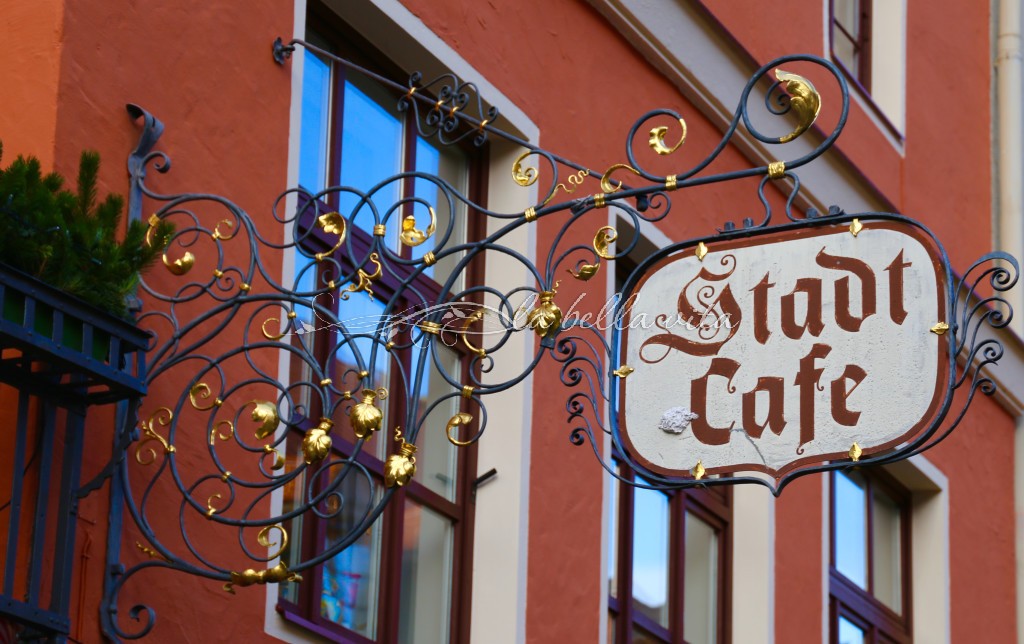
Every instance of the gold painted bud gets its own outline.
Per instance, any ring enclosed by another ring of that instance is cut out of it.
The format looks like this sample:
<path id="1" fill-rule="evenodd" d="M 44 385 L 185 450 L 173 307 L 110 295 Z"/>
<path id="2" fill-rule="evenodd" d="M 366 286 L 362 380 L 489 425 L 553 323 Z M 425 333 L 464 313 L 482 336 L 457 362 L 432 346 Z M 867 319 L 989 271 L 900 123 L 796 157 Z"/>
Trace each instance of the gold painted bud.
<path id="1" fill-rule="evenodd" d="M 541 292 L 538 304 L 529 312 L 527 319 L 528 325 L 542 338 L 551 337 L 559 331 L 562 318 L 562 313 L 559 307 L 553 302 L 553 298 L 557 291 L 557 282 L 554 289 Z"/>
<path id="2" fill-rule="evenodd" d="M 374 403 L 378 393 L 371 389 L 362 389 L 363 400 L 352 407 L 349 416 L 356 438 L 363 439 L 368 437 L 374 432 L 381 428 L 383 413 Z"/>
<path id="3" fill-rule="evenodd" d="M 302 442 L 302 448 L 305 462 L 310 465 L 320 462 L 329 454 L 332 444 L 332 439 L 328 434 L 333 424 L 331 420 L 327 418 L 321 418 L 320 423 L 315 427 L 308 430 Z"/>
<path id="4" fill-rule="evenodd" d="M 385 485 L 389 488 L 396 485 L 400 487 L 409 482 L 415 473 L 415 454 L 417 450 L 415 445 L 407 442 L 401 438 L 401 432 L 396 430 L 396 441 L 400 442 L 399 453 L 389 456 L 385 464 Z"/>

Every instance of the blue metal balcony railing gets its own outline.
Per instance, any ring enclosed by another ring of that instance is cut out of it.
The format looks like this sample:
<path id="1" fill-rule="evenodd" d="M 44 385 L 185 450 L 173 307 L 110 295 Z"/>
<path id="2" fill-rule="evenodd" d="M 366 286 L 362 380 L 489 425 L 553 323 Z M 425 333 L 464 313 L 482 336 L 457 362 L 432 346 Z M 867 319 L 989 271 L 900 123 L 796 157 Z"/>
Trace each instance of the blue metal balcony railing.
<path id="1" fill-rule="evenodd" d="M 6 400 L 17 399 L 17 405 L 0 407 L 0 447 L 7 456 L 0 471 L 0 521 L 7 520 L 6 542 L 0 541 L 3 565 L 0 569 L 0 620 L 15 624 L 20 639 L 48 639 L 70 634 L 69 605 L 78 499 L 83 495 L 80 486 L 86 412 L 89 405 L 139 399 L 146 391 L 136 359 L 141 361 L 149 336 L 129 322 L 107 315 L 21 273 L 0 265 L 0 389 Z"/>

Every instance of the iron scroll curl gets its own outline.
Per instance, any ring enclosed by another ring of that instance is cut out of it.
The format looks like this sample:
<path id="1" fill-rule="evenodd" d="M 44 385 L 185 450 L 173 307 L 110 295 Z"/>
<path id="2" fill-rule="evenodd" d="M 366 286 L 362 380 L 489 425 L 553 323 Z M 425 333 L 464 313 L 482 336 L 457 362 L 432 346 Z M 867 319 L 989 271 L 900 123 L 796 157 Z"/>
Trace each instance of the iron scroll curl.
<path id="1" fill-rule="evenodd" d="M 524 149 L 511 172 L 515 184 L 538 187 L 538 202 L 523 212 L 499 212 L 474 201 L 441 177 L 421 172 L 402 172 L 366 189 L 332 185 L 316 193 L 293 187 L 278 194 L 266 215 L 255 217 L 226 197 L 203 192 L 163 194 L 148 185 L 147 169 L 168 173 L 170 157 L 154 148 L 163 126 L 143 109 L 133 106 L 130 115 L 145 120 L 140 145 L 131 158 L 131 214 L 141 219 L 143 202 L 155 205 L 149 222 L 172 221 L 177 226 L 161 268 L 142 283 L 146 305 L 137 322 L 154 333 L 146 358 L 146 385 L 165 399 L 150 397 L 120 431 L 128 438 L 113 477 L 125 496 L 123 505 L 142 537 L 134 549 L 146 558 L 126 568 L 115 559 L 104 600 L 104 628 L 116 639 L 144 638 L 155 624 L 155 609 L 137 604 L 127 612 L 139 626 L 127 630 L 119 623 L 118 600 L 127 582 L 143 571 L 162 567 L 214 580 L 231 593 L 253 585 L 292 582 L 353 544 L 379 518 L 400 484 L 367 466 L 361 452 L 394 435 L 396 472 L 407 471 L 424 431 L 443 432 L 457 450 L 480 440 L 488 426 L 487 398 L 520 385 L 548 355 L 568 391 L 565 409 L 571 444 L 590 445 L 602 468 L 623 481 L 601 447 L 608 435 L 619 458 L 644 476 L 627 482 L 643 488 L 670 489 L 743 483 L 766 485 L 777 494 L 796 477 L 851 465 L 845 461 L 802 468 L 774 482 L 752 475 L 672 479 L 647 471 L 624 446 L 616 420 L 617 383 L 623 376 L 618 335 L 587 321 L 563 318 L 557 291 L 560 280 L 586 281 L 637 249 L 642 227 L 673 216 L 672 193 L 694 186 L 755 179 L 762 215 L 724 224 L 718 233 L 659 250 L 644 261 L 624 286 L 627 293 L 644 267 L 673 252 L 701 244 L 805 227 L 845 225 L 856 219 L 894 221 L 923 228 L 898 214 L 795 213 L 800 181 L 794 171 L 828 151 L 844 128 L 850 107 L 847 82 L 833 63 L 813 56 L 786 56 L 762 66 L 743 87 L 737 107 L 721 139 L 698 163 L 682 164 L 675 175 L 653 172 L 643 155 L 674 160 L 688 154 L 684 115 L 663 108 L 643 114 L 627 132 L 625 162 L 601 171 L 544 150 L 495 126 L 500 114 L 481 97 L 476 85 L 447 74 L 426 83 L 417 73 L 402 85 L 299 40 L 275 42 L 274 59 L 283 64 L 298 46 L 360 72 L 394 91 L 398 109 L 410 112 L 420 135 L 446 146 L 463 140 L 479 146 L 496 136 Z M 952 327 L 951 373 L 964 370 L 948 384 L 943 419 L 957 389 L 991 394 L 995 385 L 985 374 L 1003 350 L 983 329 L 1004 327 L 1012 316 L 1003 294 L 1019 279 L 1016 260 L 1000 252 L 983 257 L 955 284 L 948 258 L 942 249 Z M 716 173 L 707 171 L 742 130 L 775 150 L 802 136 L 814 139 L 810 151 L 764 165 Z M 308 515 L 344 522 L 343 534 L 312 556 L 288 548 L 289 526 Z M 475 259 L 498 255 L 521 268 L 533 281 L 503 289 L 462 279 Z M 510 234 L 543 218 L 556 231 L 549 251 L 535 258 L 504 242 Z M 860 464 L 892 462 L 944 439 L 963 417 L 961 409 L 947 426 L 934 425 L 900 450 L 867 456 Z M 810 81 L 792 70 L 834 81 L 841 99 L 827 131 L 818 130 L 820 98 Z M 438 218 L 436 212 L 467 212 L 493 223 L 483 240 L 459 241 L 454 217 Z M 209 533 L 200 525 L 230 532 L 238 547 L 232 559 L 214 558 L 194 535 Z M 770 183 L 784 191 L 786 223 L 770 227 L 773 212 L 766 192 Z M 767 135 L 755 126 L 753 99 L 764 95 L 763 115 L 778 121 L 780 134 Z M 521 333 L 538 336 L 528 360 L 501 350 Z M 436 186 L 437 198 L 392 197 L 413 180 Z M 361 320 L 346 313 L 356 298 L 378 303 L 381 313 Z M 405 420 L 398 436 L 383 412 L 385 395 Z M 428 401 L 419 395 L 430 376 L 443 387 Z M 430 269 L 439 277 L 436 292 L 417 285 Z M 453 368 L 445 353 L 457 344 L 466 361 Z M 176 528 L 168 531 L 168 493 L 174 497 Z M 607 208 L 629 226 L 609 229 Z M 392 239 L 425 252 L 401 254 Z M 334 448 L 339 435 L 352 445 L 345 453 Z M 292 492 L 288 504 L 271 502 L 286 489 Z M 286 282 L 280 266 L 295 265 Z M 649 150 L 636 149 L 645 132 Z M 449 424 L 434 427 L 440 411 Z M 326 206 L 350 203 L 343 212 Z"/>

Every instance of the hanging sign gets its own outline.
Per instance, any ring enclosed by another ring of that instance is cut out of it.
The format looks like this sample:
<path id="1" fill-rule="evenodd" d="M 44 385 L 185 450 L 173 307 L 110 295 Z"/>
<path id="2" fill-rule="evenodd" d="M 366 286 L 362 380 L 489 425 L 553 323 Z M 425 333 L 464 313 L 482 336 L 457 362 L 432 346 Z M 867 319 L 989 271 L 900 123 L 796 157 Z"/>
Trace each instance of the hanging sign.
<path id="1" fill-rule="evenodd" d="M 625 298 L 619 333 L 623 362 L 636 370 L 619 384 L 619 433 L 623 446 L 643 469 L 670 477 L 757 470 L 778 478 L 797 466 L 858 457 L 897 447 L 924 429 L 940 412 L 949 384 L 948 335 L 944 333 L 947 305 L 943 264 L 932 242 L 919 228 L 900 222 L 854 220 L 852 225 L 809 228 L 687 247 L 648 266 Z"/>

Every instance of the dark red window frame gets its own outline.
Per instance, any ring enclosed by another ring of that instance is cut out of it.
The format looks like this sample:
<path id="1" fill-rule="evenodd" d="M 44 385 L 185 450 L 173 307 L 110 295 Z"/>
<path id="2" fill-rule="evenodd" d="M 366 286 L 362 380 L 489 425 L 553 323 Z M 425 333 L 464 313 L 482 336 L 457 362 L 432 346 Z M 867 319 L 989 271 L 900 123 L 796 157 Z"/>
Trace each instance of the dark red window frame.
<path id="1" fill-rule="evenodd" d="M 836 537 L 835 472 L 830 477 L 830 548 L 829 593 L 830 644 L 838 644 L 838 620 L 842 616 L 865 631 L 865 644 L 910 644 L 912 640 L 911 623 L 911 512 L 912 494 L 882 469 L 866 470 L 862 468 L 857 470 L 865 482 L 867 522 L 867 570 L 868 590 L 862 589 L 836 569 Z M 873 566 L 875 546 L 873 536 L 873 494 L 877 488 L 882 491 L 900 507 L 901 614 L 897 613 L 873 596 Z"/>
<path id="2" fill-rule="evenodd" d="M 398 491 L 380 517 L 382 528 L 375 640 L 370 640 L 321 616 L 320 599 L 322 594 L 323 564 L 306 572 L 295 603 L 280 598 L 276 609 L 286 618 L 330 640 L 360 644 L 392 644 L 398 642 L 401 592 L 404 512 L 409 499 L 452 521 L 453 533 L 449 635 L 450 642 L 469 642 L 471 597 L 474 500 L 473 490 L 477 458 L 475 445 L 459 448 L 455 502 L 450 501 L 415 479 Z M 386 77 L 399 78 L 403 75 L 332 13 L 318 6 L 310 7 L 309 25 L 317 25 L 317 34 L 329 36 L 336 51 L 366 67 L 381 70 Z M 340 185 L 342 154 L 341 146 L 345 69 L 336 65 L 332 80 L 331 135 L 328 174 L 328 185 Z M 469 165 L 469 192 L 474 201 L 482 204 L 486 198 L 486 149 L 464 147 Z M 309 512 L 304 518 L 301 547 L 304 559 L 313 555 L 325 540 L 326 522 Z M 397 370 L 391 370 L 388 407 L 388 428 L 407 425 L 401 396 L 393 395 L 403 389 Z M 403 279 L 413 271 L 411 267 L 393 266 L 395 275 L 385 271 L 373 287 L 379 299 L 392 298 Z M 328 251 L 332 244 L 314 224 L 313 207 L 304 209 L 299 225 L 309 231 L 310 252 Z M 417 132 L 412 110 L 405 112 L 403 168 L 414 168 Z M 334 455 L 347 456 L 355 449 L 346 425 L 338 424 L 332 434 Z M 310 409 L 305 421 L 290 428 L 289 453 L 295 453 L 305 431 L 319 419 L 319 409 Z M 372 239 L 369 233 L 349 225 L 352 247 L 356 257 L 367 256 Z M 357 458 L 383 487 L 383 461 L 364 451 Z M 441 286 L 425 276 L 416 281 L 416 288 L 425 296 L 436 300 Z M 323 334 L 325 340 L 315 344 L 315 355 L 324 364 L 334 344 L 334 334 Z M 477 239 L 483 237 L 482 217 L 467 217 L 466 239 Z M 466 275 L 467 283 L 482 283 L 484 267 L 482 257 L 469 265 Z M 329 195 L 327 202 L 320 202 L 320 213 L 337 208 L 337 195 Z M 396 450 L 394 442 L 383 432 L 377 439 L 386 441 L 389 455 Z M 402 187 L 406 195 L 413 191 L 413 179 L 408 177 Z M 469 382 L 469 361 L 463 360 L 463 381 Z M 407 373 L 413 359 L 407 354 L 400 358 Z M 410 257 L 410 248 L 401 246 L 402 257 Z M 338 262 L 347 267 L 349 261 L 339 254 Z M 458 344 L 450 348 L 465 356 Z M 393 218 L 397 222 L 408 212 L 404 211 Z M 462 411 L 471 411 L 462 400 Z"/>
<path id="3" fill-rule="evenodd" d="M 829 0 L 829 45 L 831 57 L 853 87 L 867 102 L 871 110 L 893 136 L 902 141 L 904 136 L 874 101 L 870 90 L 872 79 L 873 62 L 871 53 L 873 24 L 872 4 L 871 0 L 856 0 L 861 20 L 860 28 L 857 34 L 851 34 L 835 19 L 835 0 Z M 849 40 L 859 55 L 857 69 L 852 69 L 836 54 L 835 35 L 837 29 Z"/>
<path id="4" fill-rule="evenodd" d="M 634 610 L 632 598 L 633 512 L 633 486 L 623 482 L 614 482 L 618 487 L 618 505 L 616 550 L 616 594 L 608 597 L 609 612 L 614 618 L 614 632 L 609 632 L 609 641 L 618 644 L 632 644 L 633 634 L 638 627 L 650 635 L 651 641 L 675 644 L 686 644 L 684 637 L 685 514 L 690 512 L 713 527 L 718 535 L 719 561 L 716 599 L 717 643 L 730 643 L 730 590 L 732 541 L 730 526 L 732 521 L 731 490 L 723 487 L 669 492 L 665 493 L 669 498 L 669 545 L 670 549 L 669 594 L 669 628 L 663 627 L 647 616 Z M 636 475 L 627 467 L 620 467 L 619 472 L 624 479 L 636 481 Z"/>
<path id="5" fill-rule="evenodd" d="M 872 0 L 855 0 L 860 21 L 859 28 L 855 34 L 851 34 L 835 17 L 835 0 L 831 0 L 830 5 L 830 22 L 832 27 L 830 31 L 830 44 L 833 58 L 837 63 L 858 86 L 861 90 L 870 95 L 872 64 L 871 54 L 872 30 Z M 857 62 L 856 69 L 849 68 L 836 53 L 835 42 L 836 29 L 850 42 L 853 47 Z"/>

